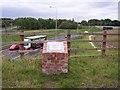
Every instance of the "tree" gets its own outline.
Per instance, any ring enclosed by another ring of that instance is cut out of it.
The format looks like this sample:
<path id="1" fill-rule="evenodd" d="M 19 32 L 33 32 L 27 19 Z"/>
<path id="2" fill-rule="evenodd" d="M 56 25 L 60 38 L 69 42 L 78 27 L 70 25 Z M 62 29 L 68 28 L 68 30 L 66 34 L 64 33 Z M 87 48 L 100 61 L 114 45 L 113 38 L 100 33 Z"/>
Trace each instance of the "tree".
<path id="1" fill-rule="evenodd" d="M 91 26 L 93 26 L 98 25 L 98 27 L 101 23 L 101 21 L 97 19 L 90 19 L 92 20 L 88 20 L 88 24 Z"/>
<path id="2" fill-rule="evenodd" d="M 88 25 L 88 22 L 86 20 L 82 20 L 81 23 L 81 25 L 86 26 Z"/>
<path id="3" fill-rule="evenodd" d="M 11 26 L 14 22 L 14 20 L 10 18 L 2 18 L 0 19 L 2 22 L 2 27 L 6 27 Z"/>
<path id="4" fill-rule="evenodd" d="M 34 29 L 32 30 L 37 29 L 55 29 L 56 21 L 55 19 L 50 19 L 52 18 L 47 19 L 37 18 L 39 19 L 28 17 L 26 18 L 17 18 L 14 20 L 13 21 L 11 19 L 8 21 L 12 21 L 12 24 L 13 23 L 17 26 L 18 26 L 23 29 Z M 109 19 L 103 19 L 105 20 L 101 19 L 102 20 L 94 19 L 90 19 L 89 21 L 88 19 L 88 23 L 86 20 L 82 20 L 81 23 L 81 25 L 86 26 L 90 25 L 91 26 L 96 26 L 94 25 L 100 26 L 98 25 L 109 26 L 111 25 L 116 26 L 120 26 L 120 21 L 116 20 L 113 20 L 113 21 Z M 58 28 L 61 29 L 76 29 L 77 27 L 77 23 L 73 20 L 75 19 L 70 20 L 64 19 L 58 19 L 57 22 Z M 5 22 L 6 20 L 6 18 L 4 18 L 3 21 L 3 25 L 2 25 L 3 27 L 8 26 L 11 24 L 9 22 Z"/>
<path id="5" fill-rule="evenodd" d="M 59 26 L 58 28 L 61 29 L 76 29 L 77 27 L 77 23 L 73 22 L 75 23 L 71 23 L 70 21 L 63 21 Z"/>
<path id="6" fill-rule="evenodd" d="M 120 26 L 120 21 L 116 20 L 112 21 L 112 24 L 110 25 L 115 26 Z"/>
<path id="7" fill-rule="evenodd" d="M 39 29 L 38 24 L 39 26 L 38 20 L 34 18 L 17 18 L 19 19 L 15 19 L 15 24 L 21 28 L 24 29 Z"/>
<path id="8" fill-rule="evenodd" d="M 110 19 L 106 19 L 103 21 L 105 27 L 106 26 L 111 26 L 112 25 L 112 21 Z"/>

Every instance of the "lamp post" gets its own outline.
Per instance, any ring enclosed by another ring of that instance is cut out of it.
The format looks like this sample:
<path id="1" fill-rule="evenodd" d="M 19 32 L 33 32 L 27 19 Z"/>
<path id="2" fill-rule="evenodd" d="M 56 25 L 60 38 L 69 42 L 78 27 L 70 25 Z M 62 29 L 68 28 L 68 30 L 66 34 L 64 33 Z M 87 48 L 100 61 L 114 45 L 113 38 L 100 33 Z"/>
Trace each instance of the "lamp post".
<path id="1" fill-rule="evenodd" d="M 77 23 L 77 34 L 78 32 L 78 21 Z"/>
<path id="2" fill-rule="evenodd" d="M 78 34 L 78 30 L 80 26 L 80 22 L 77 22 L 77 32 Z"/>
<path id="3" fill-rule="evenodd" d="M 56 39 L 57 37 L 57 7 L 54 7 L 50 6 L 50 8 L 55 8 L 56 10 L 56 22 L 55 26 L 56 32 Z"/>

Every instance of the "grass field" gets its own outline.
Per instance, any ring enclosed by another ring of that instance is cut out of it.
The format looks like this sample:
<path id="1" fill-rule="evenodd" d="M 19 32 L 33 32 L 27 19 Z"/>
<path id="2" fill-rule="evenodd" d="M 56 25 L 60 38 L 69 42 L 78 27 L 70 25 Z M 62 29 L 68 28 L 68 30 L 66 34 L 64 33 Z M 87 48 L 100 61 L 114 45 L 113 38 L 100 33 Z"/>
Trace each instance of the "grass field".
<path id="1" fill-rule="evenodd" d="M 1 36 L 0 39 L 1 40 L 4 42 L 6 42 L 19 41 L 20 39 L 20 37 L 18 36 Z M 40 30 L 24 30 L 24 32 L 40 32 L 45 33 L 52 32 L 56 32 L 56 30 L 54 29 L 43 29 L 45 30 L 42 29 Z M 79 29 L 78 32 L 83 32 L 87 30 L 90 32 L 97 32 L 100 30 L 98 28 L 92 27 L 90 28 L 92 29 L 87 28 L 83 29 Z M 58 34 L 60 32 L 68 34 L 67 33 L 67 29 L 59 29 L 57 30 Z M 55 35 L 47 35 L 49 39 L 50 38 L 55 37 Z M 19 31 L 17 29 L 16 31 L 14 30 L 10 31 L 9 30 L 9 34 L 11 31 L 13 33 L 14 32 L 15 33 Z M 73 32 L 77 32 L 77 30 L 72 30 L 71 28 L 71 34 Z M 25 35 L 25 37 L 26 37 L 26 36 Z"/>
<path id="2" fill-rule="evenodd" d="M 108 35 L 107 38 L 107 40 L 120 40 L 120 38 L 118 38 L 118 35 L 114 35 L 112 36 L 113 35 Z M 118 42 L 110 42 L 107 44 L 109 44 L 115 47 L 118 47 Z M 117 33 L 118 34 L 118 30 L 108 30 L 107 33 Z"/>
<path id="3" fill-rule="evenodd" d="M 20 41 L 20 36 L 0 36 L 0 41 L 5 42 L 13 42 Z M 35 31 L 28 30 L 23 31 L 25 32 L 44 32 L 42 31 L 49 32 L 53 32 L 55 30 L 50 30 L 52 29 L 48 30 L 33 30 Z M 2 47 L 0 47 L 0 49 L 5 49 L 10 47 L 12 45 L 2 45 Z M 12 30 L 7 32 L 11 33 L 16 33 L 18 31 L 14 30 Z M 47 35 L 47 38 L 51 38 L 55 37 L 55 35 Z M 25 37 L 29 36 L 30 35 L 26 35 Z"/>
<path id="4" fill-rule="evenodd" d="M 41 68 L 41 61 L 42 61 L 40 56 L 35 56 L 35 57 L 28 59 L 24 59 L 13 61 L 15 60 L 5 59 L 3 61 L 3 67 L 2 69 L 3 73 L 2 82 L 3 88 L 43 88 L 96 88 L 94 87 L 100 88 L 104 87 L 105 88 L 113 88 L 117 87 L 118 83 L 118 63 L 117 58 L 116 56 L 112 57 L 107 57 L 103 58 L 97 57 L 99 58 L 86 58 L 88 57 L 77 59 L 69 59 L 69 70 L 67 74 L 51 75 L 46 75 L 42 73 Z"/>
<path id="5" fill-rule="evenodd" d="M 81 51 L 77 51 L 77 50 L 71 53 L 73 54 L 71 55 L 75 56 L 84 55 L 82 56 L 87 55 L 91 55 L 93 56 L 96 55 L 94 56 L 98 55 L 102 55 L 102 54 L 101 50 L 99 53 L 97 50 L 88 50 L 84 51 L 86 50 Z M 88 42 L 74 42 L 71 44 L 71 48 L 93 48 L 93 46 L 90 46 L 92 45 Z M 106 55 L 110 55 L 114 54 L 118 55 L 118 50 L 106 50 Z M 89 37 L 87 34 L 86 36 L 82 36 L 82 39 L 81 36 L 80 36 L 76 38 L 71 39 L 73 40 L 88 40 L 89 38 Z M 118 36 L 116 35 L 112 36 L 112 37 L 108 35 L 107 38 L 107 40 L 118 40 Z M 101 46 L 99 43 L 95 42 L 92 43 L 97 47 L 100 48 Z M 99 36 L 100 35 L 96 36 L 96 40 L 102 40 L 102 36 L 103 35 Z M 115 44 L 113 45 L 117 44 L 118 46 L 118 42 L 111 42 Z M 96 30 L 95 32 L 102 32 L 100 30 Z M 113 32 L 116 33 L 118 31 L 114 32 L 115 31 L 110 32 L 110 30 L 108 33 L 112 33 Z M 94 41 L 94 36 L 92 38 Z M 93 32 L 91 31 L 89 30 L 89 32 Z"/>
<path id="6" fill-rule="evenodd" d="M 116 41 L 120 40 L 118 37 L 120 36 L 117 35 L 107 35 L 107 39 L 105 40 L 116 40 Z M 118 47 L 118 42 L 109 42 L 106 44 L 111 45 L 114 47 Z M 115 34 L 113 33 L 118 34 L 118 30 L 107 30 L 107 33 L 112 33 Z M 103 36 L 95 36 L 96 38 L 96 40 L 102 40 L 103 38 Z M 100 43 L 94 43 L 99 47 L 101 47 Z"/>
<path id="7" fill-rule="evenodd" d="M 16 60 L 7 59 L 3 58 L 2 75 L 3 73 L 2 82 L 3 88 L 45 88 L 116 88 L 118 85 L 118 76 L 120 76 L 118 72 L 118 56 L 115 55 L 119 52 L 115 51 L 106 51 L 107 54 L 114 54 L 114 56 L 104 57 L 105 58 L 99 57 L 83 57 L 78 59 L 72 58 L 69 59 L 69 70 L 67 74 L 51 75 L 47 75 L 43 74 L 41 69 L 42 59 L 41 60 L 42 56 L 41 55 L 37 56 L 35 56 L 31 58 Z M 75 53 L 71 53 L 71 56 L 84 55 L 99 55 L 102 53 L 95 50 L 91 51 L 80 51 Z M 93 48 L 90 44 L 89 42 L 80 42 L 78 43 L 72 43 L 71 46 L 73 48 L 77 47 L 82 48 Z M 87 40 L 89 36 L 85 36 L 81 39 L 86 40 Z M 82 37 L 78 37 L 76 38 L 73 39 L 79 39 Z M 80 30 L 77 32 L 81 32 L 82 31 Z M 82 30 L 83 33 L 85 31 L 83 30 Z"/>
<path id="8" fill-rule="evenodd" d="M 0 36 L 0 41 L 5 42 L 13 42 L 20 41 L 20 37 L 18 36 Z M 45 30 L 41 29 L 39 30 L 22 30 L 25 32 L 40 32 L 45 33 L 52 32 L 56 32 L 56 29 L 43 29 Z M 83 32 L 87 30 L 90 32 L 94 32 L 92 31 L 96 32 L 100 30 L 99 29 L 94 27 L 91 27 L 91 29 L 87 27 L 86 27 L 82 29 L 79 29 L 78 32 Z M 57 32 L 60 33 L 58 32 L 66 33 L 67 36 L 67 29 L 58 29 Z M 47 35 L 47 38 L 55 38 L 56 36 L 56 34 L 51 34 Z M 0 49 L 5 49 L 10 47 L 10 45 L 2 45 L 4 46 L 0 47 Z M 21 30 L 17 30 L 13 29 L 14 30 L 6 31 L 10 33 L 10 32 L 15 33 Z M 71 33 L 77 32 L 78 31 L 76 30 L 71 30 Z M 28 35 L 24 37 L 30 36 L 31 35 Z M 57 36 L 62 36 L 58 34 Z"/>

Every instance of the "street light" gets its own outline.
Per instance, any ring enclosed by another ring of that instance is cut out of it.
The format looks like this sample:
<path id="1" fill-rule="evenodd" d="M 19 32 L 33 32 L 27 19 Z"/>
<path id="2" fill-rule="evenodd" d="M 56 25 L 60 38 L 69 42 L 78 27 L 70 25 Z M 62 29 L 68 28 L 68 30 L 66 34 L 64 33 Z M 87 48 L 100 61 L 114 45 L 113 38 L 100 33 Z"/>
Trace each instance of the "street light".
<path id="1" fill-rule="evenodd" d="M 56 26 L 55 24 L 56 32 L 56 39 L 57 37 L 57 7 L 54 7 L 50 6 L 50 8 L 55 8 L 56 10 Z"/>
<path id="2" fill-rule="evenodd" d="M 80 22 L 77 22 L 77 32 L 78 34 L 78 30 L 80 26 Z"/>
<path id="3" fill-rule="evenodd" d="M 78 32 L 78 21 L 77 23 L 77 34 Z"/>

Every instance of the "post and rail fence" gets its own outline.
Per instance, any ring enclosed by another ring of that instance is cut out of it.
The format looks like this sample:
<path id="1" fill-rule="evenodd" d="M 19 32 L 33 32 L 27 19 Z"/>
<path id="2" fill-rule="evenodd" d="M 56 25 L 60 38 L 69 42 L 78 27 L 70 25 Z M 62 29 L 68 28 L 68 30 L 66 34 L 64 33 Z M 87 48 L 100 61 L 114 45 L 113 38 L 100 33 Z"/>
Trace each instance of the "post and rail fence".
<path id="1" fill-rule="evenodd" d="M 107 35 L 120 35 L 119 33 L 107 33 L 105 30 L 101 33 L 102 32 L 96 33 L 91 32 L 93 33 L 77 33 L 79 32 L 72 33 L 72 34 L 81 35 L 101 35 L 103 36 L 103 40 L 71 40 L 71 35 L 71 30 L 67 30 L 67 40 L 66 40 L 68 43 L 67 42 L 68 46 L 68 50 L 69 58 L 78 58 L 82 56 L 71 56 L 70 53 L 71 51 L 78 50 L 102 50 L 101 53 L 101 54 L 103 57 L 106 56 L 105 51 L 108 50 L 117 50 L 120 48 L 107 48 L 106 45 L 107 42 L 120 42 L 117 40 L 109 40 L 105 39 L 107 38 Z M 17 42 L 3 42 L 1 43 L 8 44 L 12 44 L 16 43 L 19 44 L 20 50 L 16 50 L 20 53 L 20 57 L 22 58 L 24 57 L 24 53 L 27 52 L 31 52 L 42 51 L 40 50 L 24 50 L 24 43 L 38 43 L 38 41 L 32 41 L 24 42 L 24 36 L 27 35 L 40 35 L 47 34 L 45 35 L 49 34 L 53 35 L 56 33 L 52 32 L 43 32 L 45 33 L 41 32 L 26 32 L 20 31 L 22 32 L 12 33 L 2 33 L 2 36 L 18 36 L 19 34 L 20 38 L 20 43 L 19 41 Z M 102 42 L 102 47 L 100 48 L 71 48 L 71 43 L 75 43 L 73 42 Z M 66 33 L 57 33 L 60 35 L 66 35 Z M 15 51 L 10 51 L 11 53 Z M 62 41 L 61 39 L 60 41 Z M 90 57 L 92 57 L 91 55 Z"/>

